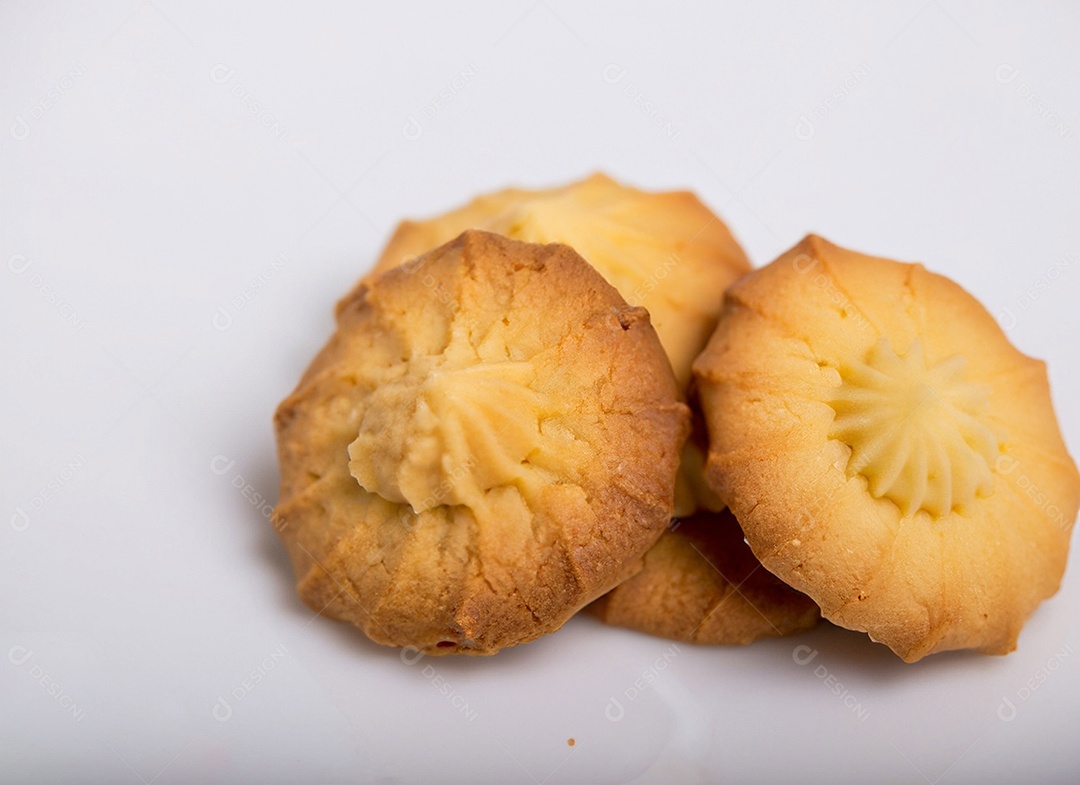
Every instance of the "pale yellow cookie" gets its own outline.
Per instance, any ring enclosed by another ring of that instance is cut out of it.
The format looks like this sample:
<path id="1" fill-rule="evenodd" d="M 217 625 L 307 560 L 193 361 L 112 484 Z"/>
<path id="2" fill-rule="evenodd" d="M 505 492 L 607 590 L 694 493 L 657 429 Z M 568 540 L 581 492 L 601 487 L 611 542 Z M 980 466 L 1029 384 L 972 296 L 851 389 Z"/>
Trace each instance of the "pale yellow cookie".
<path id="1" fill-rule="evenodd" d="M 338 307 L 338 330 L 275 415 L 283 484 L 276 515 L 296 571 L 300 596 L 316 612 L 355 624 L 378 642 L 436 653 L 488 654 L 556 630 L 577 610 L 640 568 L 641 557 L 666 528 L 672 513 L 675 476 L 689 415 L 646 310 L 631 306 L 568 246 L 528 244 L 472 230 L 403 267 L 373 277 Z"/>
<path id="2" fill-rule="evenodd" d="M 771 264 L 747 276 L 728 291 L 718 329 L 694 367 L 710 435 L 708 478 L 742 525 L 751 548 L 767 569 L 819 603 L 824 617 L 844 627 L 865 631 L 909 662 L 942 650 L 970 648 L 999 655 L 1014 650 L 1019 630 L 1040 601 L 1057 592 L 1080 499 L 1080 478 L 1063 442 L 1052 408 L 1044 364 L 1015 350 L 991 315 L 958 285 L 921 267 L 858 254 L 811 236 Z"/>
<path id="3" fill-rule="evenodd" d="M 680 385 L 685 388 L 690 379 L 692 362 L 711 336 L 724 290 L 750 267 L 745 254 L 724 223 L 691 192 L 646 192 L 619 183 L 600 173 L 569 185 L 545 190 L 508 189 L 478 197 L 465 206 L 428 220 L 401 222 L 376 264 L 376 272 L 396 267 L 470 229 L 482 229 L 527 242 L 542 243 L 558 242 L 571 246 L 609 281 L 631 305 L 645 307 L 670 359 Z"/>
<path id="4" fill-rule="evenodd" d="M 731 512 L 718 513 L 703 512 L 676 522 L 646 554 L 644 569 L 589 606 L 589 611 L 606 623 L 626 627 L 657 636 L 701 644 L 748 644 L 761 638 L 793 634 L 810 629 L 818 623 L 821 614 L 812 600 L 791 588 L 761 566 L 743 539 L 743 532 Z"/>
<path id="5" fill-rule="evenodd" d="M 481 229 L 528 242 L 558 242 L 571 246 L 615 286 L 628 303 L 645 307 L 670 359 L 681 389 L 685 391 L 691 376 L 691 363 L 704 347 L 715 326 L 724 290 L 750 268 L 745 254 L 724 223 L 691 192 L 647 192 L 623 185 L 602 174 L 597 174 L 565 186 L 543 190 L 509 189 L 480 196 L 465 206 L 426 220 L 401 222 L 376 264 L 375 273 L 409 263 L 421 254 L 453 238 L 466 229 Z M 696 508 L 721 510 L 696 468 L 705 462 L 693 439 L 684 448 L 687 467 L 680 475 L 677 496 L 677 514 L 688 515 Z"/>

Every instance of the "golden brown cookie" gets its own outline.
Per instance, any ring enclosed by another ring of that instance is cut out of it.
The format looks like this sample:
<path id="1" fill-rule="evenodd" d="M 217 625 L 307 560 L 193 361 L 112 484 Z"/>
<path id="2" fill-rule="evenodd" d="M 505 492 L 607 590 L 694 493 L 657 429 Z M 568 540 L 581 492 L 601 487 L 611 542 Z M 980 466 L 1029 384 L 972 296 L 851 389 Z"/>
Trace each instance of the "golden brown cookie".
<path id="1" fill-rule="evenodd" d="M 685 191 L 652 193 L 625 186 L 604 175 L 596 174 L 570 185 L 542 190 L 509 189 L 480 196 L 461 208 L 427 220 L 401 222 L 375 266 L 376 273 L 396 267 L 470 229 L 482 229 L 527 242 L 565 244 L 575 249 L 632 305 L 646 308 L 683 389 L 690 380 L 692 363 L 713 332 L 724 289 L 750 268 L 745 254 L 724 223 L 692 193 Z"/>
<path id="2" fill-rule="evenodd" d="M 606 623 L 626 627 L 657 636 L 701 644 L 747 644 L 764 637 L 787 635 L 807 630 L 817 625 L 821 614 L 813 601 L 788 586 L 761 566 L 743 539 L 743 532 L 732 514 L 727 511 L 718 514 L 703 512 L 675 523 L 646 554 L 644 569 L 589 606 L 589 611 Z"/>
<path id="3" fill-rule="evenodd" d="M 374 641 L 436 653 L 489 654 L 558 629 L 577 610 L 641 567 L 640 558 L 666 528 L 672 511 L 674 479 L 689 417 L 646 310 L 630 306 L 575 252 L 564 245 L 534 245 L 472 230 L 403 267 L 373 277 L 338 308 L 338 330 L 275 415 L 283 484 L 277 513 L 305 603 L 325 615 L 356 624 Z"/>
<path id="4" fill-rule="evenodd" d="M 1038 603 L 1056 592 L 1064 569 L 1072 528 L 1080 500 L 1080 478 L 1063 442 L 1053 411 L 1044 364 L 1015 350 L 987 310 L 955 283 L 921 267 L 858 254 L 811 235 L 771 264 L 747 276 L 728 291 L 718 329 L 694 367 L 710 434 L 708 478 L 742 525 L 750 546 L 766 568 L 819 603 L 824 617 L 846 628 L 865 631 L 909 662 L 942 650 L 970 648 L 999 655 L 1013 650 L 1021 627 Z"/>
<path id="5" fill-rule="evenodd" d="M 482 229 L 527 242 L 561 242 L 574 248 L 610 282 L 630 304 L 645 307 L 670 359 L 681 389 L 687 390 L 693 360 L 704 347 L 715 326 L 724 290 L 750 268 L 745 254 L 722 221 L 689 191 L 652 193 L 625 186 L 600 173 L 566 186 L 541 190 L 509 189 L 480 196 L 465 206 L 424 221 L 402 221 L 375 266 L 376 273 L 404 264 L 469 229 Z M 704 466 L 704 455 L 693 439 L 684 446 L 686 469 L 680 474 L 676 500 L 677 514 L 688 515 L 696 508 L 721 510 L 700 474 L 691 467 Z"/>

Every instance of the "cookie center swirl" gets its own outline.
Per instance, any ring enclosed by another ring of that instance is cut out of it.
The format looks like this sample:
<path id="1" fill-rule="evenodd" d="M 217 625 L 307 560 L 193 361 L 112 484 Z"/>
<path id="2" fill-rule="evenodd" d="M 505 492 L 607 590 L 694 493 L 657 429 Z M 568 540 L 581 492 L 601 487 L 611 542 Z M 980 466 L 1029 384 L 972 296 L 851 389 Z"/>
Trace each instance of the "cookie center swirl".
<path id="1" fill-rule="evenodd" d="M 840 368 L 842 382 L 829 403 L 836 415 L 828 436 L 846 443 L 852 450 L 847 469 L 849 476 L 863 474 L 873 497 L 891 499 L 906 517 L 922 509 L 934 517 L 967 509 L 978 496 L 988 495 L 992 489 L 992 467 L 999 453 L 998 440 L 983 418 L 990 392 L 988 387 L 963 380 L 964 357 L 958 354 L 928 368 L 921 343 L 917 339 L 903 358 L 897 355 L 884 337 L 868 352 L 867 361 Z"/>
<path id="2" fill-rule="evenodd" d="M 574 454 L 575 437 L 560 425 L 560 408 L 554 398 L 531 389 L 537 372 L 531 363 L 512 361 L 476 364 L 458 368 L 428 367 L 421 361 L 413 361 L 402 377 L 379 386 L 368 399 L 357 438 L 349 445 L 350 472 L 363 488 L 390 501 L 409 505 L 417 513 L 442 505 L 466 505 L 478 510 L 491 490 L 508 486 L 516 487 L 527 500 L 544 483 L 566 471 L 568 457 Z"/>

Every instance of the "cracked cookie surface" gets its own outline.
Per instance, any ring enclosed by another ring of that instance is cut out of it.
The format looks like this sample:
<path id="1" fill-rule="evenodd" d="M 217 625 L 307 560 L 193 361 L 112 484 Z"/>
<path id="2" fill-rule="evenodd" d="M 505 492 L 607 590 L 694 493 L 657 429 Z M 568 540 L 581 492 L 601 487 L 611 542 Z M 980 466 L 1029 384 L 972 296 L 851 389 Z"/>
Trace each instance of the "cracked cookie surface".
<path id="1" fill-rule="evenodd" d="M 691 192 L 648 192 L 623 185 L 602 174 L 560 187 L 536 190 L 513 188 L 482 195 L 465 206 L 426 220 L 402 222 L 376 264 L 376 273 L 410 262 L 416 257 L 470 229 L 480 229 L 527 242 L 565 244 L 575 249 L 632 305 L 647 308 L 682 389 L 690 382 L 692 362 L 713 332 L 724 289 L 750 269 L 747 257 L 724 223 Z"/>
<path id="2" fill-rule="evenodd" d="M 276 516 L 297 575 L 299 594 L 314 611 L 357 625 L 374 641 L 434 653 L 488 654 L 556 630 L 577 610 L 640 568 L 641 557 L 665 529 L 671 516 L 676 468 L 690 418 L 645 309 L 630 306 L 587 263 L 566 246 L 524 243 L 473 230 L 402 267 L 374 276 L 339 305 L 337 331 L 275 415 L 283 484 Z"/>
<path id="3" fill-rule="evenodd" d="M 745 254 L 724 223 L 690 191 L 650 192 L 626 186 L 601 173 L 564 186 L 537 190 L 511 188 L 479 196 L 466 205 L 430 219 L 402 221 L 377 262 L 375 272 L 410 265 L 417 256 L 449 240 L 468 229 L 482 229 L 527 242 L 559 242 L 574 248 L 632 305 L 646 307 L 684 395 L 690 382 L 692 362 L 704 347 L 715 326 L 725 288 L 751 268 Z M 684 444 L 684 468 L 678 479 L 676 502 L 677 515 L 688 515 L 696 509 L 722 510 L 701 474 L 705 453 L 696 438 Z"/>
<path id="4" fill-rule="evenodd" d="M 791 588 L 762 567 L 744 541 L 741 527 L 728 510 L 718 514 L 702 512 L 675 523 L 646 554 L 644 569 L 589 606 L 589 612 L 608 624 L 625 627 L 656 636 L 700 644 L 723 645 L 744 645 L 766 637 L 790 635 L 814 628 L 821 616 L 813 601 Z"/>
<path id="5" fill-rule="evenodd" d="M 858 254 L 811 235 L 771 264 L 750 274 L 729 290 L 717 330 L 694 367 L 711 440 L 707 474 L 713 488 L 735 513 L 757 558 L 772 572 L 819 603 L 824 617 L 844 627 L 864 631 L 910 662 L 937 651 L 969 648 L 999 655 L 1014 650 L 1019 630 L 1038 604 L 1058 590 L 1080 499 L 1080 476 L 1063 442 L 1052 407 L 1044 363 L 1018 352 L 986 309 L 958 285 L 921 267 Z"/>

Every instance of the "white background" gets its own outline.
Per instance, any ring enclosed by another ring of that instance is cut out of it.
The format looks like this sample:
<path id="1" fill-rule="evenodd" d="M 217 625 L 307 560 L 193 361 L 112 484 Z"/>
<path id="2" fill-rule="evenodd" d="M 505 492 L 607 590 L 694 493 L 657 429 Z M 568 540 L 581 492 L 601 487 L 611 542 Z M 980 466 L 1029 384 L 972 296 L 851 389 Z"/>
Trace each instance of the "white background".
<path id="1" fill-rule="evenodd" d="M 405 8 L 398 4 L 238 3 L 130 0 L 96 3 L 0 4 L 0 336 L 0 483 L 0 779 L 21 782 L 537 782 L 1080 782 L 1080 572 L 1073 563 L 1059 595 L 1039 609 L 1007 659 L 951 653 L 909 667 L 860 635 L 825 626 L 810 635 L 737 649 L 690 648 L 576 619 L 558 634 L 490 659 L 405 662 L 348 628 L 314 616 L 295 598 L 285 554 L 253 494 L 277 498 L 271 413 L 332 329 L 332 304 L 370 264 L 399 218 L 440 212 L 490 188 L 558 184 L 599 169 L 644 188 L 692 187 L 726 219 L 756 264 L 765 264 L 811 229 L 845 246 L 925 264 L 959 280 L 1000 317 L 1021 349 L 1047 360 L 1061 424 L 1074 451 L 1079 448 L 1080 322 L 1080 13 L 1076 4 L 960 2 L 595 5 L 549 0 Z M 818 652 L 807 666 L 792 658 L 801 643 Z"/>

